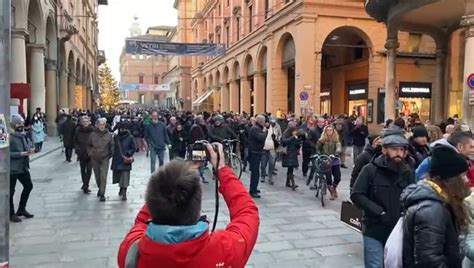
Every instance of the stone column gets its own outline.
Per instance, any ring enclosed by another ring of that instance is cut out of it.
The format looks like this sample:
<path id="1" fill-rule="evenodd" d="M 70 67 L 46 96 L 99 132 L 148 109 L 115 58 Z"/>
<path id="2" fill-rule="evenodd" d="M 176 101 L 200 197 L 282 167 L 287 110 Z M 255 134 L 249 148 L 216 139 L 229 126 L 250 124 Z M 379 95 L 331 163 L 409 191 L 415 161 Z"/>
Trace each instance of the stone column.
<path id="1" fill-rule="evenodd" d="M 265 92 L 266 90 L 265 85 L 266 73 L 256 73 L 254 76 L 254 97 L 255 113 L 257 114 L 261 114 L 265 112 Z"/>
<path id="2" fill-rule="evenodd" d="M 236 80 L 232 80 L 230 84 L 230 111 L 232 111 L 235 113 L 240 113 L 239 108 L 239 101 L 240 101 L 238 97 L 239 94 L 238 91 L 239 90 L 238 85 Z"/>
<path id="3" fill-rule="evenodd" d="M 395 119 L 396 117 L 395 111 L 396 107 L 394 103 L 398 101 L 398 97 L 396 95 L 396 53 L 399 46 L 398 39 L 387 39 L 385 46 L 387 50 L 386 69 L 386 75 L 385 84 L 386 88 L 385 107 L 385 120 L 390 119 Z"/>
<path id="4" fill-rule="evenodd" d="M 30 78 L 32 94 L 30 109 L 30 113 L 34 114 L 36 108 L 40 107 L 42 111 L 45 111 L 46 98 L 45 81 L 45 70 L 44 49 L 44 45 L 30 45 L 31 53 Z"/>
<path id="5" fill-rule="evenodd" d="M 446 116 L 444 103 L 448 101 L 446 83 L 447 54 L 447 50 L 445 44 L 438 44 L 439 47 L 436 52 L 437 59 L 436 60 L 436 80 L 434 89 L 431 96 L 431 119 L 435 124 L 439 124 Z"/>
<path id="6" fill-rule="evenodd" d="M 68 77 L 67 70 L 61 70 L 60 75 L 60 81 L 59 100 L 59 107 L 60 109 L 69 107 L 68 106 Z"/>
<path id="7" fill-rule="evenodd" d="M 474 111 L 473 106 L 469 104 L 469 95 L 471 91 L 467 85 L 467 79 L 470 74 L 474 73 L 474 61 L 472 60 L 474 57 L 474 15 L 470 15 L 464 17 L 461 24 L 465 27 L 466 36 L 465 51 L 464 77 L 463 82 L 464 86 L 463 95 L 463 113 L 462 117 L 464 122 L 465 123 L 473 127 L 474 119 Z"/>
<path id="8" fill-rule="evenodd" d="M 240 100 L 241 106 L 240 104 L 241 109 L 240 113 L 241 113 L 245 111 L 246 113 L 250 113 L 250 100 L 251 96 L 250 87 L 250 82 L 247 77 L 241 77 L 241 91 Z"/>
<path id="9" fill-rule="evenodd" d="M 229 87 L 227 83 L 227 81 L 225 81 L 225 82 L 222 86 L 220 91 L 221 97 L 220 96 L 221 102 L 221 110 L 224 111 L 230 111 L 229 102 Z"/>
<path id="10" fill-rule="evenodd" d="M 75 91 L 76 79 L 73 73 L 69 73 L 68 82 L 68 108 L 70 109 L 74 109 L 75 107 Z"/>
<path id="11" fill-rule="evenodd" d="M 12 29 L 11 36 L 11 58 L 15 60 L 11 60 L 11 68 L 10 75 L 11 83 L 26 83 L 27 81 L 26 53 L 26 46 L 25 41 L 26 29 Z M 26 108 L 27 106 L 23 104 L 23 111 L 25 114 L 27 113 Z"/>
<path id="12" fill-rule="evenodd" d="M 56 77 L 57 73 L 56 72 L 56 61 L 52 60 L 47 60 L 46 69 L 46 86 L 47 84 L 46 93 L 46 112 L 48 128 L 48 135 L 53 136 L 57 134 L 55 120 L 57 116 L 57 102 Z"/>

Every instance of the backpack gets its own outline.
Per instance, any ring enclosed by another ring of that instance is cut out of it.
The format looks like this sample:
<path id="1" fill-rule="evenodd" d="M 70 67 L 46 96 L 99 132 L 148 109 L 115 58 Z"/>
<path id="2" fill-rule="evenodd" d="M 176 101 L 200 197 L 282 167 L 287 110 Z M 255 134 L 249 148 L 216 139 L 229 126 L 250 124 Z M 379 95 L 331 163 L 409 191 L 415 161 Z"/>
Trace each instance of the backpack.
<path id="1" fill-rule="evenodd" d="M 401 216 L 398 221 L 391 233 L 385 245 L 384 250 L 384 268 L 403 268 L 403 247 L 404 225 L 404 218 L 405 217 Z"/>

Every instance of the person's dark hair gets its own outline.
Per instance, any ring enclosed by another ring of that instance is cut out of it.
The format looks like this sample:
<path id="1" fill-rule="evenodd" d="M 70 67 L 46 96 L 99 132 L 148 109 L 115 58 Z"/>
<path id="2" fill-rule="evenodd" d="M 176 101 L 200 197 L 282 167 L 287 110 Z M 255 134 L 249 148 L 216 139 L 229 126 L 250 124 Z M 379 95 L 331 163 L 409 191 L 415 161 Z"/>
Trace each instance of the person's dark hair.
<path id="1" fill-rule="evenodd" d="M 395 120 L 393 124 L 403 129 L 405 129 L 405 120 L 402 118 L 400 117 L 396 119 Z"/>
<path id="2" fill-rule="evenodd" d="M 386 128 L 390 126 L 390 124 L 391 124 L 395 121 L 392 119 L 387 119 L 385 123 L 385 126 Z"/>
<path id="3" fill-rule="evenodd" d="M 459 232 L 463 234 L 467 233 L 471 222 L 469 210 L 464 200 L 469 194 L 469 186 L 462 176 L 463 175 L 459 175 L 450 179 L 431 178 L 429 179 L 437 183 L 448 196 L 448 201 L 446 201 L 449 205 L 453 214 L 455 221 L 456 226 Z"/>
<path id="4" fill-rule="evenodd" d="M 195 225 L 199 219 L 201 208 L 202 192 L 199 175 L 195 167 L 183 160 L 173 160 L 152 175 L 147 187 L 145 200 L 152 217 L 153 224 L 168 225 Z"/>
<path id="5" fill-rule="evenodd" d="M 463 132 L 463 131 L 462 131 L 459 130 L 455 131 L 449 136 L 447 140 L 451 145 L 455 146 L 458 144 L 465 144 L 467 143 L 473 138 L 471 133 L 467 132 Z"/>

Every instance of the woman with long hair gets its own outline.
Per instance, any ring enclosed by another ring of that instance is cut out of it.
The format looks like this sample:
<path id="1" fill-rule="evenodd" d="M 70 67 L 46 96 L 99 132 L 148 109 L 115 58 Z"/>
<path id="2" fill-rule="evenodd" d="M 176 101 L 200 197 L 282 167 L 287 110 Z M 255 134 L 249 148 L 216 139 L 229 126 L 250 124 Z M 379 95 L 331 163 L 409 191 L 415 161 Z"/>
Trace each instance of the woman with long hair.
<path id="1" fill-rule="evenodd" d="M 468 162 L 458 153 L 451 148 L 441 145 L 434 148 L 428 178 L 406 188 L 401 197 L 405 214 L 403 221 L 404 225 L 403 234 L 403 267 L 462 267 L 462 260 L 458 238 L 459 234 L 467 233 L 470 220 L 469 210 L 464 200 L 471 193 L 466 175 L 468 168 Z"/>
<path id="2" fill-rule="evenodd" d="M 302 142 L 302 133 L 299 132 L 295 122 L 289 122 L 288 127 L 281 138 L 282 145 L 286 147 L 286 153 L 283 154 L 282 159 L 282 166 L 287 168 L 287 172 L 286 187 L 292 188 L 292 190 L 296 190 L 299 186 L 295 184 L 294 175 L 293 173 L 295 168 L 298 167 L 298 153 L 300 149 Z"/>
<path id="3" fill-rule="evenodd" d="M 328 156 L 333 156 L 340 157 L 342 148 L 339 140 L 339 136 L 337 132 L 332 125 L 327 125 L 323 130 L 323 132 L 319 140 L 317 145 L 317 149 L 318 153 Z M 334 158 L 331 164 L 331 170 L 325 173 L 329 192 L 331 196 L 330 199 L 331 200 L 337 199 L 338 195 L 336 188 L 341 180 L 341 163 L 340 158 Z"/>

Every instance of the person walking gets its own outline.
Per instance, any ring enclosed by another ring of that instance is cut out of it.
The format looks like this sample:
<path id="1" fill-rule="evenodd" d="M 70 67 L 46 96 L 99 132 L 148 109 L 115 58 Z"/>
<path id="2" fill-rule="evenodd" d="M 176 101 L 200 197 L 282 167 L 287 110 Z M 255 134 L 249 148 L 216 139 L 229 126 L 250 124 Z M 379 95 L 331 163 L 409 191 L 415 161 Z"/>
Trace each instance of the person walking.
<path id="1" fill-rule="evenodd" d="M 90 157 L 88 153 L 88 145 L 91 134 L 93 131 L 89 117 L 83 116 L 80 120 L 80 126 L 76 130 L 74 137 L 74 148 L 79 160 L 81 173 L 82 185 L 81 189 L 84 194 L 90 194 L 89 183 L 91 178 L 92 172 L 92 163 Z"/>
<path id="2" fill-rule="evenodd" d="M 91 133 L 88 146 L 88 153 L 91 159 L 93 170 L 97 185 L 99 189 L 97 195 L 100 199 L 101 202 L 106 202 L 105 193 L 110 159 L 113 155 L 114 143 L 113 137 L 106 127 L 108 121 L 104 118 L 97 119 L 96 129 Z"/>
<path id="3" fill-rule="evenodd" d="M 470 216 L 468 207 L 464 199 L 470 195 L 470 190 L 466 174 L 468 170 L 468 164 L 465 158 L 451 148 L 444 146 L 435 146 L 433 153 L 428 178 L 415 185 L 410 185 L 404 192 L 401 198 L 405 215 L 403 219 L 403 267 L 442 267 L 459 268 L 463 267 L 459 241 L 459 234 L 467 234 L 469 230 Z"/>
<path id="4" fill-rule="evenodd" d="M 177 122 L 176 117 L 173 116 L 169 118 L 169 122 L 166 128 L 168 136 L 169 137 L 171 137 L 173 134 L 176 128 Z M 176 157 L 176 151 L 173 150 L 175 149 L 171 146 L 169 149 L 169 157 L 170 161 Z"/>
<path id="5" fill-rule="evenodd" d="M 75 146 L 74 142 L 74 138 L 76 131 L 77 127 L 76 123 L 72 120 L 72 115 L 67 115 L 67 117 L 66 121 L 63 125 L 63 145 L 65 149 L 65 152 L 66 160 L 69 164 L 71 161 L 73 150 Z"/>
<path id="6" fill-rule="evenodd" d="M 120 188 L 119 195 L 122 201 L 127 201 L 127 189 L 130 183 L 130 174 L 134 160 L 133 156 L 136 150 L 136 146 L 134 141 L 134 137 L 131 135 L 130 130 L 131 124 L 128 122 L 122 122 L 117 125 L 118 131 L 118 135 L 115 136 L 114 141 L 114 151 L 112 159 L 111 169 L 113 172 L 113 183 L 116 184 L 118 183 Z"/>
<path id="7" fill-rule="evenodd" d="M 32 136 L 32 140 L 34 144 L 35 148 L 35 153 L 41 152 L 44 140 L 45 140 L 46 133 L 45 135 L 45 129 L 44 124 L 38 117 L 34 117 L 33 120 L 31 127 Z"/>
<path id="8" fill-rule="evenodd" d="M 171 146 L 175 153 L 176 153 L 176 157 L 178 157 L 182 159 L 185 159 L 187 145 L 187 141 L 188 139 L 187 134 L 181 124 L 177 124 L 177 125 L 174 131 L 171 136 Z"/>
<path id="9" fill-rule="evenodd" d="M 268 174 L 268 183 L 273 186 L 274 182 L 273 179 L 275 166 L 276 156 L 276 147 L 279 146 L 279 142 L 281 139 L 281 134 L 277 132 L 273 125 L 269 121 L 264 126 L 268 129 L 263 151 L 261 162 L 261 182 L 264 183 Z"/>
<path id="10" fill-rule="evenodd" d="M 302 167 L 303 177 L 307 177 L 307 173 L 309 170 L 310 157 L 314 154 L 316 153 L 316 151 L 317 143 L 320 138 L 324 128 L 325 122 L 323 118 L 318 118 L 315 126 L 311 127 L 307 130 L 307 134 L 304 140 L 303 145 L 303 156 Z M 308 184 L 310 183 L 309 181 Z"/>
<path id="11" fill-rule="evenodd" d="M 364 262 L 366 268 L 379 268 L 384 266 L 384 246 L 392 230 L 399 219 L 402 205 L 400 201 L 400 195 L 405 187 L 415 182 L 414 172 L 410 164 L 406 162 L 408 142 L 404 135 L 404 131 L 396 126 L 383 130 L 382 137 L 383 154 L 372 160 L 370 163 L 363 167 L 354 184 L 350 198 L 356 206 L 360 208 L 363 212 L 362 223 L 362 228 L 364 252 Z"/>
<path id="12" fill-rule="evenodd" d="M 341 156 L 341 145 L 339 136 L 332 125 L 327 125 L 323 130 L 323 132 L 319 140 L 317 145 L 317 149 L 318 153 L 328 156 L 334 156 L 336 157 Z M 325 175 L 327 181 L 328 189 L 331 195 L 330 200 L 335 200 L 338 196 L 337 187 L 341 180 L 341 160 L 336 158 L 332 159 L 331 168 Z"/>
<path id="13" fill-rule="evenodd" d="M 250 128 L 248 138 L 248 151 L 249 153 L 248 158 L 250 165 L 251 176 L 250 177 L 250 195 L 254 198 L 261 198 L 259 193 L 258 186 L 260 174 L 260 164 L 264 146 L 267 135 L 265 127 L 265 117 L 262 115 L 257 115 L 255 124 Z"/>
<path id="14" fill-rule="evenodd" d="M 416 169 L 423 161 L 425 159 L 431 155 L 431 150 L 429 146 L 428 147 L 429 141 L 429 136 L 427 131 L 424 126 L 416 126 L 411 129 L 412 131 L 412 135 L 410 139 L 410 143 L 409 152 L 411 156 L 415 161 L 415 165 L 414 168 Z"/>
<path id="15" fill-rule="evenodd" d="M 156 168 L 156 159 L 158 156 L 159 165 L 160 167 L 164 165 L 164 153 L 167 147 L 170 143 L 165 124 L 160 120 L 159 114 L 157 111 L 153 111 L 151 115 L 151 120 L 152 118 L 151 124 L 147 125 L 145 129 L 145 138 L 150 149 L 150 167 L 151 173 L 154 173 Z"/>
<path id="16" fill-rule="evenodd" d="M 365 148 L 367 138 L 369 134 L 368 129 L 368 127 L 363 123 L 363 119 L 360 117 L 355 120 L 354 125 L 354 126 L 351 132 L 353 144 L 353 162 L 355 166 L 355 164 L 360 154 L 364 151 L 364 146 Z"/>
<path id="17" fill-rule="evenodd" d="M 10 197 L 9 201 L 10 219 L 11 222 L 20 222 L 23 220 L 19 217 L 32 218 L 35 216 L 26 210 L 26 206 L 31 192 L 33 188 L 33 184 L 31 178 L 29 170 L 30 169 L 29 162 L 29 155 L 32 153 L 29 147 L 24 131 L 24 121 L 22 117 L 18 115 L 14 115 L 11 121 L 11 125 L 14 131 L 10 136 L 9 140 L 10 144 Z M 23 187 L 17 212 L 15 214 L 14 203 L 14 196 L 17 180 L 21 183 Z"/>
<path id="18" fill-rule="evenodd" d="M 299 166 L 298 159 L 298 154 L 302 144 L 302 140 L 303 132 L 298 131 L 298 128 L 295 122 L 290 122 L 286 130 L 283 134 L 281 141 L 282 145 L 286 147 L 286 153 L 282 157 L 282 167 L 286 167 L 287 169 L 286 187 L 292 188 L 292 190 L 296 190 L 299 186 L 295 184 L 294 175 L 294 169 Z"/>
<path id="19" fill-rule="evenodd" d="M 341 115 L 335 120 L 333 128 L 337 133 L 338 135 L 341 148 L 340 157 L 341 167 L 343 168 L 347 168 L 345 161 L 346 159 L 346 153 L 347 147 L 349 143 L 349 138 L 350 134 L 349 127 L 346 119 L 345 121 L 344 116 Z"/>
<path id="20" fill-rule="evenodd" d="M 351 190 L 355 182 L 363 167 L 369 163 L 375 158 L 382 154 L 382 138 L 378 135 L 373 135 L 368 138 L 369 142 L 364 149 L 364 150 L 358 157 L 355 163 L 353 170 L 351 174 L 350 188 Z"/>

